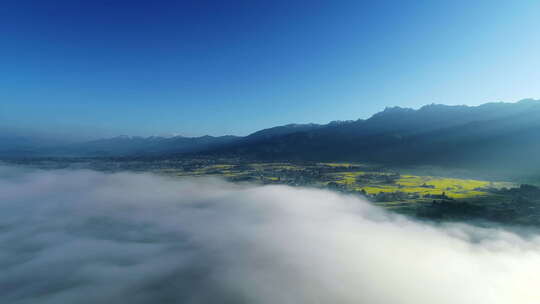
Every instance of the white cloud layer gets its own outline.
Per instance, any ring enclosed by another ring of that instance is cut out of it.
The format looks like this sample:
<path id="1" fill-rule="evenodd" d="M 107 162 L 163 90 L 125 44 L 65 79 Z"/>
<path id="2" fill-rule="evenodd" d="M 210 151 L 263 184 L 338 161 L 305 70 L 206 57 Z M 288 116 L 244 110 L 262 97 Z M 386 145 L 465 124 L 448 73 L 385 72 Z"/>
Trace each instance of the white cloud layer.
<path id="1" fill-rule="evenodd" d="M 539 304 L 540 297 L 540 237 L 533 233 L 525 237 L 500 229 L 487 229 L 464 225 L 432 226 L 389 214 L 359 199 L 319 190 L 291 188 L 283 186 L 251 187 L 228 184 L 215 180 L 182 181 L 144 174 L 106 174 L 87 171 L 24 172 L 5 167 L 0 169 L 0 303 L 7 303 L 282 303 L 455 304 Z"/>

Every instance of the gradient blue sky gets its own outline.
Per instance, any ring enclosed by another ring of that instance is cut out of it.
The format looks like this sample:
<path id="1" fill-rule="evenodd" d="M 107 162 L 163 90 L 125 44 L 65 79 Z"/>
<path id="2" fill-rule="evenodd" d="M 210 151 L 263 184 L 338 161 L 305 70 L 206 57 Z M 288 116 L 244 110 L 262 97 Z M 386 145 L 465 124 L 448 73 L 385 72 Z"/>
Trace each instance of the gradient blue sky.
<path id="1" fill-rule="evenodd" d="M 234 134 L 244 135 L 256 130 L 282 124 L 365 118 L 387 106 L 417 107 L 431 103 L 475 105 L 493 101 L 516 101 L 520 99 L 540 97 L 540 1 L 247 1 L 100 1 L 6 0 L 0 6 L 0 127 L 57 134 L 108 136 L 119 134 L 146 135 L 176 133 L 189 136 Z"/>

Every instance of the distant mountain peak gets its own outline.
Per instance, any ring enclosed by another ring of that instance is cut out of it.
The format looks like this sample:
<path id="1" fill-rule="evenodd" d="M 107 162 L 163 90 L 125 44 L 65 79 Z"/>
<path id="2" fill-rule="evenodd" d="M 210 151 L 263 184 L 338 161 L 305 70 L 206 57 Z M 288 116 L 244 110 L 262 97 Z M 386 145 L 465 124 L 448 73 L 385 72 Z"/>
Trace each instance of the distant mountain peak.
<path id="1" fill-rule="evenodd" d="M 292 123 L 290 124 L 285 125 L 282 127 L 296 128 L 311 127 L 315 126 L 319 126 L 319 125 L 314 123 L 300 124 L 296 123 Z"/>
<path id="2" fill-rule="evenodd" d="M 356 120 L 334 120 L 327 124 L 330 126 L 336 126 L 340 125 L 347 124 L 355 122 L 355 121 Z M 362 121 L 361 120 L 361 119 L 357 120 L 356 121 Z"/>
<path id="3" fill-rule="evenodd" d="M 526 98 L 528 99 L 523 99 L 517 102 L 517 103 L 522 104 L 536 104 L 540 105 L 540 99 Z"/>
<path id="4" fill-rule="evenodd" d="M 368 119 L 372 121 L 375 120 L 381 119 L 385 119 L 390 116 L 400 116 L 404 114 L 413 113 L 417 110 L 411 108 L 407 108 L 396 106 L 393 107 L 387 107 L 382 111 L 375 114 Z"/>
<path id="5" fill-rule="evenodd" d="M 290 124 L 279 126 L 261 130 L 253 133 L 245 137 L 249 139 L 266 138 L 270 138 L 271 137 L 285 135 L 297 132 L 307 131 L 319 128 L 323 126 L 323 125 L 316 124 L 312 123 L 306 124 Z"/>

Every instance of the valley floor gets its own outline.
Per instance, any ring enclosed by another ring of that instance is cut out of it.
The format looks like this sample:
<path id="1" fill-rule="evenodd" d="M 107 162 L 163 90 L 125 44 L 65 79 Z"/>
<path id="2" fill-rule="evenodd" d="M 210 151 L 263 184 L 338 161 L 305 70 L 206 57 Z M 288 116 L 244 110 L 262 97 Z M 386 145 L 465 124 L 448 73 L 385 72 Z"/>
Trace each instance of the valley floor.
<path id="1" fill-rule="evenodd" d="M 324 188 L 350 194 L 363 196 L 375 204 L 400 213 L 432 220 L 484 220 L 523 225 L 540 225 L 540 189 L 534 186 L 516 184 L 509 182 L 439 176 L 405 174 L 398 170 L 370 164 L 348 163 L 301 163 L 249 162 L 227 159 L 136 160 L 132 159 L 35 159 L 12 161 L 17 164 L 51 169 L 66 168 L 86 168 L 106 172 L 125 171 L 150 172 L 163 175 L 179 177 L 218 177 L 233 182 L 261 184 L 281 184 L 293 186 Z"/>

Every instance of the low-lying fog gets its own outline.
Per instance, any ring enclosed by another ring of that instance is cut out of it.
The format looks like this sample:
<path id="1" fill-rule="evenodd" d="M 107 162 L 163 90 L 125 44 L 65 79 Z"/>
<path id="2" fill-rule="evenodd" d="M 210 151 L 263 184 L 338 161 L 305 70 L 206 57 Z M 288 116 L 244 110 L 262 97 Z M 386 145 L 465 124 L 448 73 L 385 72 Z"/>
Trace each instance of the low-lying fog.
<path id="1" fill-rule="evenodd" d="M 421 223 L 388 213 L 357 198 L 320 190 L 292 188 L 284 186 L 239 186 L 215 180 L 202 179 L 181 181 L 145 174 L 106 174 L 88 171 L 23 171 L 3 166 L 0 170 L 0 303 L 12 303 L 302 303 L 431 304 L 435 303 L 514 304 L 540 304 L 540 235 L 519 236 L 503 229 L 485 229 L 462 224 L 438 226 Z"/>

